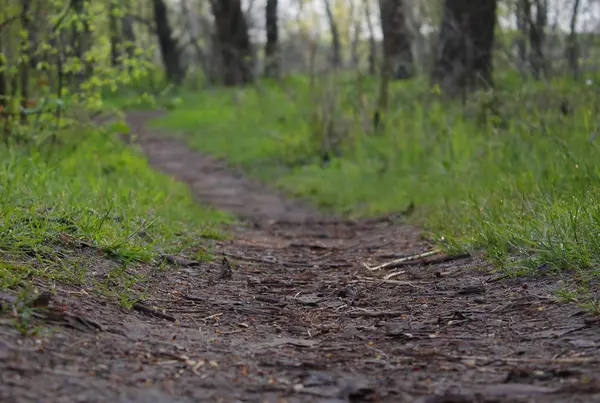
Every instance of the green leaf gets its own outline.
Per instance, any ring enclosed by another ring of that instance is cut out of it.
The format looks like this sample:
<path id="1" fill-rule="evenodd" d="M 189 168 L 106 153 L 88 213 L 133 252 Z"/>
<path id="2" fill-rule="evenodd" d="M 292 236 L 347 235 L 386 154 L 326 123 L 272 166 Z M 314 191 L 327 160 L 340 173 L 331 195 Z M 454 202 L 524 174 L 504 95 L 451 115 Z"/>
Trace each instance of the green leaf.
<path id="1" fill-rule="evenodd" d="M 110 124 L 110 130 L 114 132 L 119 133 L 126 135 L 130 134 L 131 130 L 130 126 L 125 122 L 123 121 L 117 121 Z"/>

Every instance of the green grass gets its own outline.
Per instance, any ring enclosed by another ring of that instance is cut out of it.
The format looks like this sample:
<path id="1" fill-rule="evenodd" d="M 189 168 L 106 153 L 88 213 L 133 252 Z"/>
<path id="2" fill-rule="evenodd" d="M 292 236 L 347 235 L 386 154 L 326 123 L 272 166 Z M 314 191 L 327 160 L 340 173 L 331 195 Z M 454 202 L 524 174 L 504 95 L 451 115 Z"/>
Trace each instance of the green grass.
<path id="1" fill-rule="evenodd" d="M 124 305 L 129 305 L 144 294 L 143 281 L 150 267 L 160 268 L 162 254 L 196 251 L 203 240 L 223 237 L 222 225 L 233 220 L 227 214 L 197 205 L 186 186 L 152 169 L 141 153 L 119 141 L 113 131 L 82 126 L 79 131 L 60 133 L 58 146 L 0 145 L 0 289 L 27 289 L 35 276 L 71 284 L 116 297 Z"/>
<path id="2" fill-rule="evenodd" d="M 403 210 L 413 201 L 418 208 L 412 221 L 423 225 L 440 244 L 450 251 L 485 249 L 497 266 L 514 274 L 555 273 L 567 268 L 576 273 L 579 284 L 586 284 L 599 273 L 600 259 L 600 181 L 599 138 L 594 138 L 597 127 L 595 116 L 600 105 L 596 87 L 561 80 L 551 84 L 523 84 L 513 76 L 501 77 L 495 93 L 475 93 L 465 105 L 445 100 L 418 80 L 393 85 L 390 107 L 383 132 L 373 133 L 370 117 L 376 103 L 376 82 L 367 78 L 319 78 L 312 89 L 307 79 L 294 77 L 279 83 L 265 82 L 243 89 L 220 89 L 181 95 L 183 103 L 168 115 L 156 121 L 156 126 L 183 134 L 192 147 L 225 158 L 261 179 L 275 184 L 292 195 L 309 198 L 323 208 L 358 216 Z M 326 149 L 337 155 L 327 166 L 322 166 L 319 158 Z M 560 115 L 560 104 L 567 100 L 575 113 L 569 116 Z"/>

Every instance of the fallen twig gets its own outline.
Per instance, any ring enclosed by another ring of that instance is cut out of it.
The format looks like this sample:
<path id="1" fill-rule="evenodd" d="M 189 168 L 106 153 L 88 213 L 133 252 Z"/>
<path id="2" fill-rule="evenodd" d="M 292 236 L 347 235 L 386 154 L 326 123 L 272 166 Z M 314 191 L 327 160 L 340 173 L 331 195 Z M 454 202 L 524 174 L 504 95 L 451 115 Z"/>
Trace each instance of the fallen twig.
<path id="1" fill-rule="evenodd" d="M 460 357 L 461 359 L 466 360 L 468 359 L 488 361 L 490 362 L 497 361 L 508 363 L 529 364 L 580 364 L 595 363 L 600 362 L 600 357 L 579 357 L 557 358 L 514 358 L 508 357 L 502 358 L 480 357 Z"/>
<path id="2" fill-rule="evenodd" d="M 285 301 L 275 297 L 266 296 L 258 295 L 259 296 L 255 296 L 255 300 L 261 302 L 272 303 L 276 304 L 285 303 Z"/>
<path id="3" fill-rule="evenodd" d="M 455 356 L 434 351 L 428 352 L 404 351 L 396 351 L 395 359 L 426 358 L 433 358 L 444 359 L 453 362 L 469 361 L 473 362 L 478 361 L 484 362 L 488 365 L 493 362 L 501 362 L 509 364 L 581 364 L 597 363 L 600 362 L 600 356 L 575 357 L 555 358 L 536 358 L 514 357 L 497 357 L 475 356 Z"/>
<path id="4" fill-rule="evenodd" d="M 186 294 L 181 296 L 183 297 L 181 298 L 196 302 L 206 302 L 206 298 L 204 297 L 200 297 L 192 295 Z"/>
<path id="5" fill-rule="evenodd" d="M 84 332 L 99 331 L 103 331 L 103 328 L 97 323 L 84 317 L 70 314 L 61 310 L 47 308 L 33 313 L 33 316 L 44 321 L 64 326 Z"/>
<path id="6" fill-rule="evenodd" d="M 160 254 L 159 257 L 172 264 L 184 267 L 196 266 L 200 266 L 200 263 L 196 261 L 187 258 L 183 256 L 174 255 L 166 254 Z"/>
<path id="7" fill-rule="evenodd" d="M 216 318 L 218 321 L 223 314 L 221 311 L 220 313 L 218 313 L 211 315 L 208 316 L 200 319 L 200 320 L 205 321 L 209 320 L 210 319 Z"/>
<path id="8" fill-rule="evenodd" d="M 381 317 L 397 317 L 401 316 L 406 315 L 406 311 L 357 311 L 353 312 L 350 312 L 345 315 L 352 317 L 370 317 L 374 318 Z"/>
<path id="9" fill-rule="evenodd" d="M 370 266 L 363 262 L 363 264 L 366 269 L 370 271 L 375 271 L 386 268 L 391 268 L 395 267 L 400 264 L 425 258 L 426 257 L 433 256 L 441 253 L 441 250 L 436 249 L 433 250 L 414 255 L 407 256 L 391 261 L 382 264 L 377 266 Z"/>
<path id="10" fill-rule="evenodd" d="M 400 271 L 394 272 L 387 275 L 382 279 L 387 280 L 388 280 L 392 278 L 406 273 L 406 270 L 402 270 Z"/>
<path id="11" fill-rule="evenodd" d="M 145 306 L 138 303 L 136 303 L 131 307 L 135 310 L 141 313 L 148 315 L 153 316 L 173 322 L 175 322 L 176 318 L 153 309 Z"/>
<path id="12" fill-rule="evenodd" d="M 259 258 L 257 257 L 245 256 L 228 252 L 222 252 L 223 255 L 241 261 L 259 264 L 275 264 L 286 267 L 310 268 L 314 265 L 309 262 L 305 263 L 287 261 L 280 261 L 273 257 L 264 256 Z"/>
<path id="13" fill-rule="evenodd" d="M 466 295 L 481 294 L 485 293 L 486 289 L 483 285 L 472 285 L 470 286 L 466 286 L 456 291 L 456 295 Z"/>
<path id="14" fill-rule="evenodd" d="M 584 322 L 587 326 L 594 325 L 600 325 L 600 317 L 594 317 L 592 318 L 584 318 Z"/>
<path id="15" fill-rule="evenodd" d="M 387 279 L 368 277 L 359 277 L 355 280 L 350 281 L 350 283 L 363 283 L 367 282 L 378 283 L 385 283 L 399 285 L 406 285 L 410 286 L 414 288 L 418 288 L 417 284 L 430 284 L 433 282 L 425 281 L 404 281 Z"/>

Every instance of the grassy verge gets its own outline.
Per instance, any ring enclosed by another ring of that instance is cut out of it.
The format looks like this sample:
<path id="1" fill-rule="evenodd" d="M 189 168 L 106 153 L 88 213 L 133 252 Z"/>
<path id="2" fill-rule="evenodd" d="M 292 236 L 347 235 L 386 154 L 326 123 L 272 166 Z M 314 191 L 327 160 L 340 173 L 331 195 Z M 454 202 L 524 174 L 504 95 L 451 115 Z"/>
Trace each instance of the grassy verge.
<path id="1" fill-rule="evenodd" d="M 221 224 L 232 221 L 226 214 L 197 206 L 186 186 L 151 169 L 140 153 L 119 141 L 113 132 L 83 126 L 80 131 L 62 133 L 56 146 L 35 147 L 14 145 L 7 147 L 0 144 L 0 289 L 19 289 L 27 293 L 35 277 L 77 285 L 86 290 L 100 292 L 118 298 L 123 305 L 129 305 L 144 295 L 144 280 L 150 266 L 160 269 L 164 254 L 191 253 L 189 248 L 202 240 L 222 237 Z M 197 248 L 194 258 L 203 259 L 202 251 Z"/>
<path id="2" fill-rule="evenodd" d="M 184 134 L 191 146 L 243 166 L 253 175 L 275 184 L 295 196 L 308 197 L 323 207 L 357 216 L 402 210 L 413 201 L 418 208 L 413 220 L 423 225 L 443 246 L 452 251 L 485 248 L 497 266 L 515 274 L 573 270 L 583 288 L 600 273 L 600 208 L 597 202 L 600 195 L 600 170 L 596 115 L 600 104 L 597 90 L 594 86 L 564 82 L 524 85 L 509 78 L 500 82 L 497 92 L 476 94 L 463 105 L 444 100 L 419 81 L 396 84 L 392 91 L 392 105 L 385 119 L 385 128 L 375 134 L 370 117 L 376 103 L 376 83 L 364 78 L 320 78 L 315 84 L 304 78 L 290 78 L 281 83 L 263 83 L 244 89 L 222 89 L 181 95 L 183 102 L 167 116 L 154 122 L 158 126 Z M 334 156 L 326 164 L 322 157 L 325 152 Z"/>

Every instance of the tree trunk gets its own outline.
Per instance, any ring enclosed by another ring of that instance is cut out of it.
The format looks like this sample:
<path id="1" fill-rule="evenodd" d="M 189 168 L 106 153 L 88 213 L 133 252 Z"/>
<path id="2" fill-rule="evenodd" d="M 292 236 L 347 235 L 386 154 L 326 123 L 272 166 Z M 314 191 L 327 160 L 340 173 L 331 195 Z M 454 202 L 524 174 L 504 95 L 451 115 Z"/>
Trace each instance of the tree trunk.
<path id="1" fill-rule="evenodd" d="M 7 59 L 4 57 L 0 57 L 0 118 L 3 122 L 2 129 L 2 134 L 5 144 L 8 145 L 10 136 L 10 127 L 9 112 L 8 108 L 10 107 L 8 82 L 7 73 Z M 4 55 L 3 35 L 0 35 L 0 53 Z"/>
<path id="2" fill-rule="evenodd" d="M 130 10 L 126 10 L 126 12 L 121 21 L 122 27 L 123 36 L 126 42 L 124 47 L 126 51 L 129 58 L 132 59 L 134 58 L 136 45 L 136 38 L 134 29 L 133 24 L 133 19 L 130 13 Z"/>
<path id="3" fill-rule="evenodd" d="M 376 72 L 376 61 L 377 47 L 375 38 L 375 34 L 373 25 L 371 11 L 370 7 L 369 0 L 364 0 L 365 18 L 367 22 L 367 26 L 369 34 L 369 55 L 368 53 L 369 75 L 374 76 Z"/>
<path id="4" fill-rule="evenodd" d="M 6 64 L 6 60 L 4 57 L 0 57 L 0 118 L 3 117 L 3 113 L 5 113 L 8 105 L 8 82 L 6 76 L 7 67 Z M 2 45 L 2 35 L 0 35 L 0 52 L 4 51 L 3 50 Z"/>
<path id="5" fill-rule="evenodd" d="M 332 51 L 331 60 L 332 66 L 336 69 L 341 67 L 342 63 L 342 58 L 341 41 L 339 31 L 331 6 L 330 0 L 324 0 L 324 3 L 329 24 L 332 37 Z"/>
<path id="6" fill-rule="evenodd" d="M 445 0 L 444 4 L 443 19 L 439 37 L 438 51 L 432 76 L 432 82 L 439 84 L 444 92 L 450 95 L 456 95 L 457 90 L 462 93 L 467 90 L 480 86 L 488 87 L 492 85 L 492 56 L 494 41 L 494 30 L 496 22 L 496 16 L 497 0 L 479 0 L 476 6 L 471 0 Z"/>
<path id="7" fill-rule="evenodd" d="M 525 13 L 526 7 L 526 3 L 530 0 L 517 0 L 515 12 L 516 24 L 519 36 L 516 40 L 518 62 L 519 66 L 518 65 L 519 69 L 524 76 L 525 74 L 527 63 L 527 52 L 526 39 L 528 35 L 528 26 L 527 19 Z"/>
<path id="8" fill-rule="evenodd" d="M 221 56 L 221 62 L 222 80 L 223 84 L 229 86 L 245 84 L 253 81 L 253 74 L 252 69 L 253 59 L 247 23 L 243 13 L 240 0 L 212 0 L 211 5 L 216 25 L 216 37 Z"/>
<path id="9" fill-rule="evenodd" d="M 269 77 L 277 77 L 279 74 L 279 69 L 280 63 L 279 63 L 278 40 L 279 40 L 277 6 L 278 8 L 278 0 L 267 0 L 266 9 L 266 34 L 265 57 L 265 75 Z"/>
<path id="10" fill-rule="evenodd" d="M 109 23 L 110 33 L 111 55 L 111 65 L 114 67 L 118 67 L 119 63 L 120 50 L 121 44 L 121 34 L 119 31 L 119 26 L 117 16 L 117 10 L 118 4 L 116 0 L 112 0 L 109 5 Z"/>
<path id="11" fill-rule="evenodd" d="M 350 11 L 351 9 L 350 15 L 351 21 L 347 24 L 353 28 L 352 32 L 351 45 L 351 59 L 352 67 L 357 68 L 360 66 L 360 59 L 359 48 L 361 40 L 362 28 L 362 24 L 359 18 L 356 18 L 356 6 L 354 1 L 352 1 Z"/>
<path id="12" fill-rule="evenodd" d="M 181 12 L 185 22 L 186 28 L 190 37 L 189 42 L 193 47 L 195 55 L 195 62 L 201 65 L 204 73 L 206 73 L 208 65 L 204 48 L 200 45 L 199 40 L 200 35 L 198 26 L 199 24 L 199 19 L 196 13 L 192 13 L 187 3 L 187 0 L 180 0 Z"/>
<path id="13" fill-rule="evenodd" d="M 201 31 L 201 36 L 205 38 L 207 43 L 206 48 L 207 48 L 205 69 L 205 73 L 208 83 L 212 85 L 218 84 L 223 81 L 222 78 L 223 75 L 220 66 L 222 65 L 221 58 L 221 51 L 219 43 L 218 34 L 216 31 L 216 27 L 211 18 L 205 17 L 202 16 L 199 20 Z"/>
<path id="14" fill-rule="evenodd" d="M 579 79 L 581 74 L 579 62 L 580 53 L 579 50 L 579 45 L 577 41 L 576 29 L 578 13 L 579 13 L 580 0 L 574 0 L 571 19 L 570 24 L 570 31 L 567 43 L 566 56 L 569 67 L 569 69 L 575 80 Z"/>
<path id="15" fill-rule="evenodd" d="M 412 77 L 414 73 L 414 64 L 406 17 L 406 12 L 404 0 L 379 0 L 382 30 L 383 34 L 383 52 L 384 60 L 383 73 L 396 79 L 406 79 Z"/>
<path id="16" fill-rule="evenodd" d="M 94 65 L 94 60 L 85 60 L 84 56 L 85 52 L 91 48 L 93 40 L 89 24 L 90 17 L 85 4 L 84 0 L 71 0 L 72 7 L 78 18 L 82 22 L 83 28 L 83 32 L 78 32 L 75 23 L 72 27 L 71 32 L 71 47 L 73 52 L 73 56 L 84 66 L 84 70 L 76 72 L 71 77 L 73 80 L 72 85 L 78 90 L 82 82 L 93 75 Z"/>
<path id="17" fill-rule="evenodd" d="M 548 72 L 547 65 L 543 49 L 545 41 L 545 30 L 547 23 L 547 0 L 524 0 L 524 14 L 527 22 L 530 47 L 529 61 L 533 77 L 537 80 L 548 76 Z M 535 2 L 535 18 L 533 17 L 532 8 L 532 1 Z"/>
<path id="18" fill-rule="evenodd" d="M 27 120 L 27 115 L 25 111 L 28 107 L 29 87 L 29 65 L 28 56 L 31 54 L 30 49 L 31 43 L 29 43 L 29 35 L 21 40 L 21 47 L 20 51 L 24 54 L 20 66 L 20 76 L 21 98 L 21 111 L 20 118 L 21 124 L 25 124 Z M 20 19 L 22 32 L 23 31 L 28 33 L 30 29 L 31 18 L 30 14 L 31 4 L 31 0 L 23 0 Z"/>
<path id="19" fill-rule="evenodd" d="M 185 74 L 181 62 L 180 50 L 176 41 L 173 37 L 173 33 L 168 20 L 168 11 L 164 0 L 153 0 L 155 25 L 161 54 L 166 71 L 167 80 L 177 85 L 182 84 Z"/>

